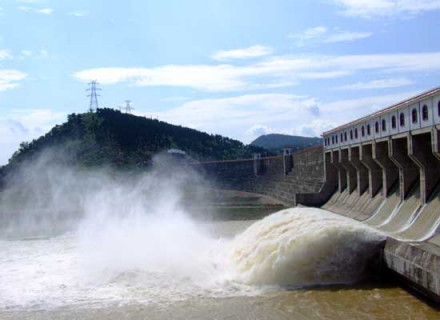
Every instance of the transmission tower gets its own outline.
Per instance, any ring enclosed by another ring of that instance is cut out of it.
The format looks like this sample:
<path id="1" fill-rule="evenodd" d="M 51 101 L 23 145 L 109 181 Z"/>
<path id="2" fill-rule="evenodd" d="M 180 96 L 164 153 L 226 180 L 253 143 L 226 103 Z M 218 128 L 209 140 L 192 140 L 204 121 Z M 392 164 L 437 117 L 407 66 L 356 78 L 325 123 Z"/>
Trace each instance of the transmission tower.
<path id="1" fill-rule="evenodd" d="M 125 111 L 126 113 L 131 114 L 134 109 L 131 105 L 130 103 L 132 102 L 129 100 L 124 101 L 126 102 Z"/>
<path id="2" fill-rule="evenodd" d="M 97 91 L 101 91 L 102 90 L 98 87 L 99 83 L 95 80 L 88 83 L 89 87 L 86 91 L 90 91 L 90 94 L 86 96 L 89 97 L 90 97 L 89 112 L 93 112 L 94 110 L 98 109 L 98 97 L 101 95 L 97 94 Z"/>

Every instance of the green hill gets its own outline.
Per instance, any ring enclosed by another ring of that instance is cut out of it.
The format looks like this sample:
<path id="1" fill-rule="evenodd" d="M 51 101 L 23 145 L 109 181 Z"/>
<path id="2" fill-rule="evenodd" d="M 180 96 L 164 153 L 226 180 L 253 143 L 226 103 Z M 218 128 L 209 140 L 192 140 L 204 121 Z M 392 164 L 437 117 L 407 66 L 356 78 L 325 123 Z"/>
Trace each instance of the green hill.
<path id="1" fill-rule="evenodd" d="M 322 143 L 322 139 L 317 137 L 309 137 L 295 136 L 280 134 L 266 134 L 268 135 L 263 135 L 254 140 L 250 145 L 264 148 L 278 154 L 282 153 L 282 149 L 286 147 L 292 148 L 293 151 L 297 151 L 303 149 L 323 144 Z"/>
<path id="2" fill-rule="evenodd" d="M 127 114 L 111 109 L 98 109 L 95 113 L 73 114 L 69 115 L 67 122 L 56 126 L 45 135 L 29 143 L 22 143 L 19 150 L 13 155 L 8 164 L 0 171 L 6 171 L 24 161 L 37 156 L 40 152 L 49 148 L 61 148 L 75 164 L 87 166 L 95 166 L 108 165 L 121 168 L 146 166 L 154 154 L 172 149 L 177 149 L 185 151 L 189 157 L 198 160 L 223 160 L 252 157 L 252 153 L 257 152 L 265 154 L 271 154 L 259 147 L 245 145 L 239 141 L 216 135 L 209 134 L 192 129 L 169 124 L 165 122 Z"/>

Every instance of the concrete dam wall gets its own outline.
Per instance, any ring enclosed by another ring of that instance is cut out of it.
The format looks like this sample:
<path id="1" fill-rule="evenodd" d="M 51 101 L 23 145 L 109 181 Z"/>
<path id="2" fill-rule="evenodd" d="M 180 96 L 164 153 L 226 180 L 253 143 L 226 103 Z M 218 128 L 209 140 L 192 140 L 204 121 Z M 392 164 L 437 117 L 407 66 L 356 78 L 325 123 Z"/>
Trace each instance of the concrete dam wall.
<path id="1" fill-rule="evenodd" d="M 274 157 L 260 158 L 257 154 L 254 159 L 249 159 L 226 161 L 200 162 L 197 166 L 217 188 L 251 192 L 270 196 L 283 202 L 289 205 L 297 205 L 297 194 L 308 193 L 318 193 L 321 189 L 324 183 L 323 152 L 323 147 L 320 146 L 292 154 L 289 149 L 285 149 L 285 155 Z"/>
<path id="2" fill-rule="evenodd" d="M 388 237 L 384 251 L 384 256 L 387 267 L 411 285 L 440 303 L 440 88 L 424 93 L 370 115 L 324 133 L 324 146 L 305 150 L 292 154 L 286 148 L 282 157 L 260 158 L 257 154 L 254 159 L 200 163 L 206 174 L 222 188 L 258 193 L 274 197 L 290 205 L 303 205 L 320 207 L 365 223 L 386 233 Z"/>

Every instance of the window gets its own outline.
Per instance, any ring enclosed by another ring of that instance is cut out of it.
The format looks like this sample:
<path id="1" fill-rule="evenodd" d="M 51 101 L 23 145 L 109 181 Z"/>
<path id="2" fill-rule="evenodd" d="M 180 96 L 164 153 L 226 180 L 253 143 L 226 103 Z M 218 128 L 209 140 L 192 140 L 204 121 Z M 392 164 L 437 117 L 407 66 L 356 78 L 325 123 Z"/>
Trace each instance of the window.
<path id="1" fill-rule="evenodd" d="M 367 126 L 367 134 L 368 136 L 371 135 L 371 128 L 369 123 Z"/>
<path id="2" fill-rule="evenodd" d="M 365 135 L 365 128 L 363 125 L 361 128 L 361 134 L 363 138 Z"/>
<path id="3" fill-rule="evenodd" d="M 335 138 L 336 143 L 338 143 L 338 135 L 336 135 Z"/>
<path id="4" fill-rule="evenodd" d="M 400 117 L 400 126 L 403 127 L 405 126 L 405 116 L 402 112 L 399 117 Z"/>
<path id="5" fill-rule="evenodd" d="M 423 104 L 422 111 L 422 117 L 423 121 L 427 121 L 429 117 L 428 110 L 428 108 L 426 104 L 424 106 Z"/>
<path id="6" fill-rule="evenodd" d="M 350 130 L 350 140 L 353 140 L 353 132 L 354 131 Z"/>
<path id="7" fill-rule="evenodd" d="M 334 144 L 334 136 L 332 136 L 332 144 Z"/>
<path id="8" fill-rule="evenodd" d="M 341 144 L 344 140 L 343 139 L 343 135 L 341 132 L 340 136 Z"/>
<path id="9" fill-rule="evenodd" d="M 379 133 L 379 123 L 377 120 L 375 123 L 375 132 L 378 133 Z"/>
<path id="10" fill-rule="evenodd" d="M 396 116 L 393 115 L 391 119 L 392 129 L 396 129 L 397 125 Z"/>
<path id="11" fill-rule="evenodd" d="M 440 101 L 439 101 L 437 106 L 438 116 L 440 116 Z"/>
<path id="12" fill-rule="evenodd" d="M 412 111 L 412 123 L 415 124 L 417 123 L 418 119 L 417 111 L 418 110 L 414 109 Z"/>
<path id="13" fill-rule="evenodd" d="M 382 119 L 382 131 L 386 131 L 386 123 L 385 119 Z"/>
<path id="14" fill-rule="evenodd" d="M 358 130 L 359 129 L 355 128 L 355 139 L 358 139 Z"/>
<path id="15" fill-rule="evenodd" d="M 347 141 L 347 132 L 345 132 L 344 135 L 344 141 Z"/>

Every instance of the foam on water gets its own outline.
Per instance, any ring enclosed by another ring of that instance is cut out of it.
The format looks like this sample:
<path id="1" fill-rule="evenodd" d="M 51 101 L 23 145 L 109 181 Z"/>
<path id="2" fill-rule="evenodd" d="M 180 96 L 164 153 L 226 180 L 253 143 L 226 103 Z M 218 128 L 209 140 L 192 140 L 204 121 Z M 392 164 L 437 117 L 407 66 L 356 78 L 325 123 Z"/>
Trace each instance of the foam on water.
<path id="1" fill-rule="evenodd" d="M 231 259 L 236 263 L 237 279 L 249 284 L 257 284 L 289 286 L 300 287 L 313 285 L 336 284 L 347 284 L 357 281 L 363 276 L 370 259 L 378 254 L 378 249 L 386 237 L 373 229 L 353 220 L 320 209 L 308 208 L 295 208 L 281 211 L 265 218 L 251 226 L 231 243 Z"/>
<path id="2" fill-rule="evenodd" d="M 383 236 L 377 232 L 361 224 L 319 209 L 297 208 L 281 211 L 255 223 L 233 239 L 220 238 L 210 235 L 201 224 L 194 222 L 183 213 L 173 213 L 173 217 L 132 215 L 125 220 L 108 218 L 104 221 L 87 220 L 77 232 L 49 239 L 26 241 L 0 241 L 0 303 L 2 308 L 46 308 L 70 305 L 95 305 L 99 307 L 111 304 L 142 303 L 168 303 L 173 301 L 205 297 L 225 297 L 255 295 L 261 293 L 261 285 L 304 286 L 315 284 L 347 283 L 359 280 L 369 259 L 376 253 Z M 228 224 L 221 224 L 227 228 Z"/>
<path id="3" fill-rule="evenodd" d="M 198 195 L 193 187 L 191 197 L 186 194 L 187 187 L 204 184 L 202 179 L 188 168 L 184 170 L 169 170 L 169 166 L 160 166 L 156 169 L 134 175 L 125 175 L 106 170 L 94 171 L 53 164 L 50 155 L 29 165 L 10 182 L 6 191 L 0 193 L 0 236 L 8 235 L 9 239 L 30 238 L 35 240 L 0 240 L 0 308 L 45 308 L 72 305 L 95 305 L 122 304 L 134 302 L 159 303 L 203 297 L 228 297 L 260 294 L 262 285 L 295 286 L 334 283 L 347 283 L 359 280 L 369 258 L 376 253 L 383 236 L 356 222 L 318 209 L 299 208 L 283 210 L 256 223 L 233 239 L 221 236 L 204 222 L 194 219 L 185 203 L 190 199 L 199 206 L 193 210 L 206 210 L 205 194 Z M 211 223 L 221 229 L 236 226 L 238 222 Z"/>

